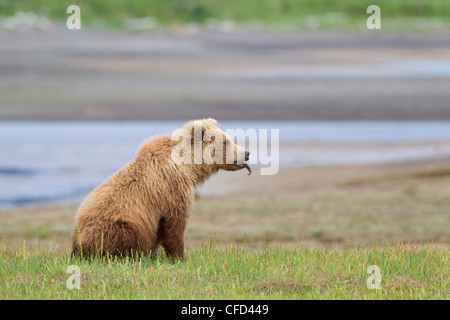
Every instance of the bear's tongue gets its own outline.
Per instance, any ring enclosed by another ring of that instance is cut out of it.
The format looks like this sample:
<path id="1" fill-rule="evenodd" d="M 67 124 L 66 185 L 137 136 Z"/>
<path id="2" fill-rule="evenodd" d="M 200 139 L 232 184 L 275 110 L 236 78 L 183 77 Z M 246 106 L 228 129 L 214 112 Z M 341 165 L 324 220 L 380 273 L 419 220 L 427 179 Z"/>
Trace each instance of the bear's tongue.
<path id="1" fill-rule="evenodd" d="M 247 169 L 249 173 L 247 174 L 250 175 L 252 174 L 252 171 L 250 167 L 245 163 L 241 164 Z"/>

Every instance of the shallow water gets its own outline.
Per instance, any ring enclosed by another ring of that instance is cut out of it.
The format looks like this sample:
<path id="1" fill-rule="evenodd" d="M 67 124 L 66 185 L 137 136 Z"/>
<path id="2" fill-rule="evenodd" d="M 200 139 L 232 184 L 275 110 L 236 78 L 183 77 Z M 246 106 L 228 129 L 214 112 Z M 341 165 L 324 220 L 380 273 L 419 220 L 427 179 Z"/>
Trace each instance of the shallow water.
<path id="1" fill-rule="evenodd" d="M 0 126 L 0 208 L 44 204 L 77 203 L 96 186 L 132 159 L 140 143 L 149 136 L 170 132 L 180 127 L 183 122 L 2 122 Z M 221 127 L 225 129 L 256 129 L 278 129 L 280 138 L 279 160 L 281 166 L 307 166 L 389 162 L 425 159 L 450 156 L 450 122 L 222 122 Z M 255 154 L 250 159 L 253 163 L 259 160 Z"/>
<path id="2" fill-rule="evenodd" d="M 428 78 L 433 79 L 446 78 L 450 78 L 450 62 L 447 60 L 400 60 L 397 59 L 387 60 L 382 59 L 376 62 L 359 66 L 322 66 L 282 67 L 269 67 L 236 72 L 235 76 L 251 79 L 298 79 L 325 78 L 356 79 L 389 79 L 394 78 L 398 79 L 419 78 Z"/>

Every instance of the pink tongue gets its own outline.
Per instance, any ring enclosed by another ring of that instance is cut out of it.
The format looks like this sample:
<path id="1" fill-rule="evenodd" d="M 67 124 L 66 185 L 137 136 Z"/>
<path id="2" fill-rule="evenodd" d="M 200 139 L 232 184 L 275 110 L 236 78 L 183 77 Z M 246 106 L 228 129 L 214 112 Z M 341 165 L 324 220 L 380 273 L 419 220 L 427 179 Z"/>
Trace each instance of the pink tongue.
<path id="1" fill-rule="evenodd" d="M 249 172 L 248 175 L 251 175 L 252 173 L 252 171 L 250 167 L 245 163 L 243 165 L 248 171 Z"/>

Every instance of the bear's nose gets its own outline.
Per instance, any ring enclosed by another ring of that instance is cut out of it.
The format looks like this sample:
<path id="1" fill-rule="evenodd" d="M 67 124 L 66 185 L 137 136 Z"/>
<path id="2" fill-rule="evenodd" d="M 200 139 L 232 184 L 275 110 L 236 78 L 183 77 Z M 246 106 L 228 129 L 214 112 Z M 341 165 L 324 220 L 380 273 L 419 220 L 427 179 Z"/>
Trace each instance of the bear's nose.
<path id="1" fill-rule="evenodd" d="M 249 158 L 250 152 L 249 151 L 245 151 L 245 156 L 246 160 L 245 158 L 246 161 L 250 159 Z"/>

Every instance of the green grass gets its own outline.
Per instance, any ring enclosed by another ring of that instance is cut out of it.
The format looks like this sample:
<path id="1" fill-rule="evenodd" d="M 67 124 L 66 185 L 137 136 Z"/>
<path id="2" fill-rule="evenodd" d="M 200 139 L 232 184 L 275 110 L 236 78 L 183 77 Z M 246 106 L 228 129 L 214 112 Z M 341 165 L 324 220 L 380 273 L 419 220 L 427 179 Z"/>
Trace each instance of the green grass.
<path id="1" fill-rule="evenodd" d="M 109 258 L 77 259 L 72 260 L 66 252 L 46 252 L 42 250 L 28 250 L 25 246 L 21 249 L 10 250 L 3 244 L 0 250 L 0 299 L 449 299 L 449 252 L 447 248 L 422 247 L 401 243 L 380 248 L 357 248 L 344 250 L 316 249 L 305 247 L 295 247 L 283 248 L 279 246 L 253 245 L 248 241 L 240 246 L 232 242 L 228 245 L 223 244 L 222 240 L 216 239 L 201 248 L 187 253 L 185 261 L 170 262 L 163 253 L 152 259 L 148 257 L 118 260 Z M 66 282 L 70 275 L 66 272 L 69 265 L 76 265 L 80 268 L 81 276 L 80 290 L 67 288 Z M 381 273 L 381 289 L 368 289 L 367 280 L 372 275 L 367 273 L 367 268 L 372 265 L 379 266 Z"/>
<path id="2" fill-rule="evenodd" d="M 118 0 L 79 0 L 75 3 L 81 8 L 83 25 L 93 27 L 101 27 L 122 29 L 126 26 L 126 20 L 130 18 L 150 16 L 155 18 L 159 26 L 163 26 L 192 23 L 206 24 L 214 20 L 222 20 L 232 21 L 240 25 L 262 26 L 271 28 L 316 29 L 344 29 L 365 28 L 365 22 L 368 16 L 365 11 L 369 5 L 376 4 L 381 7 L 382 17 L 382 28 L 389 30 L 406 29 L 436 29 L 449 27 L 450 9 L 450 2 L 446 0 L 380 0 L 376 1 L 358 0 L 231 0 L 224 1 L 214 0 L 152 0 L 140 1 Z M 32 11 L 38 14 L 63 22 L 68 16 L 66 9 L 69 5 L 74 4 L 72 0 L 63 0 L 59 1 L 49 0 L 0 0 L 0 16 L 10 16 L 19 11 Z"/>

